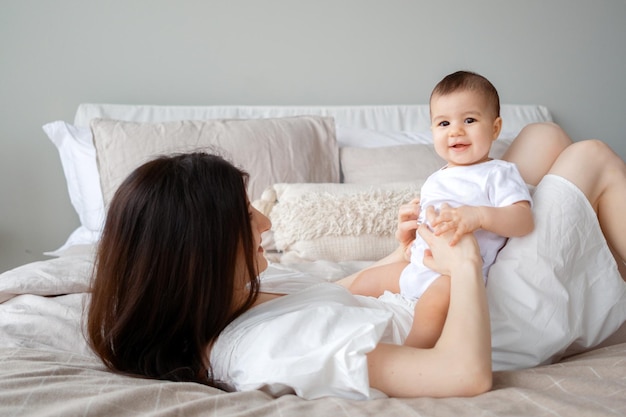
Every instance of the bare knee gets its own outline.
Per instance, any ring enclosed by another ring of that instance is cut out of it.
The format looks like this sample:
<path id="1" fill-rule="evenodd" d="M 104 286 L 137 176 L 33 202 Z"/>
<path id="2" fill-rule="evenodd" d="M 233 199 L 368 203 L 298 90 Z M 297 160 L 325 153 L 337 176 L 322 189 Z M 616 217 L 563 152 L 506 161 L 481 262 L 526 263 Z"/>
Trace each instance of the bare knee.
<path id="1" fill-rule="evenodd" d="M 551 122 L 544 122 L 530 124 L 524 127 L 509 148 L 503 157 L 506 161 L 515 162 L 522 176 L 527 183 L 536 185 L 547 172 L 558 157 L 567 147 L 571 145 L 572 141 L 562 128 L 556 124 Z"/>
<path id="2" fill-rule="evenodd" d="M 626 166 L 619 156 L 613 152 L 607 144 L 599 140 L 592 139 L 577 142 L 568 147 L 559 157 L 549 172 L 567 179 L 578 187 L 585 195 L 594 208 L 598 212 L 601 197 L 606 194 L 613 195 L 617 192 L 622 194 L 626 183 Z"/>
<path id="3" fill-rule="evenodd" d="M 624 161 L 603 141 L 596 139 L 590 139 L 582 141 L 576 142 L 569 147 L 566 151 L 563 159 L 569 168 L 585 173 L 585 175 L 595 178 L 596 186 L 606 186 L 606 182 L 610 180 L 615 174 L 624 175 Z"/>
<path id="4" fill-rule="evenodd" d="M 546 150 L 545 147 L 550 152 L 560 153 L 564 148 L 572 144 L 572 140 L 568 135 L 558 124 L 551 122 L 540 122 L 538 123 L 532 123 L 526 126 L 521 130 L 520 135 L 528 135 L 529 139 L 537 142 L 536 144 L 541 147 L 542 151 Z"/>
<path id="5" fill-rule="evenodd" d="M 589 139 L 574 143 L 571 148 L 571 152 L 577 152 L 581 155 L 581 159 L 590 159 L 602 162 L 603 166 L 610 167 L 617 164 L 621 165 L 623 162 L 619 156 L 611 149 L 609 145 L 602 141 L 597 139 Z"/>

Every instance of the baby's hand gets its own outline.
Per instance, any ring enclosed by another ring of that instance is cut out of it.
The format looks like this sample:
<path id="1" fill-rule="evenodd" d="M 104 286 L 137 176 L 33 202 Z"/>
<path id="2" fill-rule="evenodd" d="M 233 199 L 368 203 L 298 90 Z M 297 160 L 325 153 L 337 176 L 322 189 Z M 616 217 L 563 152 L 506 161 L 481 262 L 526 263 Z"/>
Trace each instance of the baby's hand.
<path id="1" fill-rule="evenodd" d="M 445 203 L 441 206 L 438 214 L 430 224 L 436 235 L 440 235 L 448 231 L 454 231 L 454 235 L 450 241 L 450 245 L 454 246 L 464 234 L 472 233 L 480 228 L 482 223 L 481 218 L 481 211 L 479 207 L 469 206 L 462 206 L 455 208 L 451 207 Z"/>

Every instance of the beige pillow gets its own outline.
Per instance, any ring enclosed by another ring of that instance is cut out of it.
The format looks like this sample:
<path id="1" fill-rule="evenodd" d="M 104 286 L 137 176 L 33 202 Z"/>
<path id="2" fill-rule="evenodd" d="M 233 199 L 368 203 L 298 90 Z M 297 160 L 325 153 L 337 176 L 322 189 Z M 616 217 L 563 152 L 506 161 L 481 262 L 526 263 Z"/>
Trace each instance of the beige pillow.
<path id="1" fill-rule="evenodd" d="M 345 147 L 340 149 L 340 160 L 343 182 L 349 183 L 379 184 L 384 183 L 406 181 L 422 181 L 435 171 L 445 165 L 445 161 L 437 155 L 432 144 L 411 144 L 374 148 Z M 510 144 L 512 140 L 500 139 L 493 143 L 490 156 L 496 159 L 500 159 Z"/>
<path id="2" fill-rule="evenodd" d="M 149 160 L 161 155 L 202 150 L 219 153 L 250 174 L 249 193 L 251 199 L 258 198 L 264 189 L 272 184 L 282 182 L 339 182 L 338 154 L 333 119 L 314 116 L 299 116 L 270 119 L 185 121 L 157 123 L 146 123 L 99 119 L 95 119 L 91 122 L 104 201 L 106 207 L 115 191 L 124 179 L 137 167 Z"/>
<path id="3" fill-rule="evenodd" d="M 444 165 L 445 161 L 436 154 L 433 145 L 419 144 L 403 145 L 375 148 L 367 148 L 345 147 L 340 149 L 340 162 L 344 183 L 355 183 L 378 184 L 392 182 L 419 180 L 424 179 Z"/>
<path id="4" fill-rule="evenodd" d="M 387 255 L 397 247 L 395 236 L 398 208 L 418 196 L 422 182 L 404 182 L 400 183 L 375 185 L 357 184 L 276 184 L 265 191 L 261 199 L 254 201 L 253 205 L 268 216 L 272 222 L 272 234 L 276 249 L 282 252 L 280 260 L 283 263 L 323 260 L 335 262 L 353 260 L 377 260 Z"/>

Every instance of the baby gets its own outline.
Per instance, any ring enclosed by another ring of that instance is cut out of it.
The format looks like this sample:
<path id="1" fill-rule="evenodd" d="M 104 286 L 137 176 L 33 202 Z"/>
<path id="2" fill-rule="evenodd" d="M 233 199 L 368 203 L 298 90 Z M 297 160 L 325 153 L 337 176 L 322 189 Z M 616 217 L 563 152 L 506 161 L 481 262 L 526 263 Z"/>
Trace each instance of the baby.
<path id="1" fill-rule="evenodd" d="M 431 126 L 435 151 L 447 162 L 445 166 L 428 177 L 421 190 L 419 203 L 421 209 L 418 222 L 425 222 L 438 234 L 453 230 L 454 236 L 450 244 L 454 245 L 464 233 L 474 233 L 480 246 L 485 280 L 489 269 L 508 237 L 524 235 L 531 232 L 534 226 L 531 210 L 531 199 L 528 189 L 514 163 L 489 159 L 489 152 L 502 127 L 498 90 L 485 78 L 472 72 L 458 71 L 445 77 L 435 87 L 430 98 Z M 449 301 L 449 278 L 425 267 L 422 261 L 426 246 L 419 235 L 410 248 L 410 264 L 384 265 L 364 271 L 351 283 L 350 290 L 356 294 L 379 296 L 385 291 L 399 292 L 405 299 L 415 303 L 414 323 L 405 344 L 424 348 L 434 346 L 440 335 L 446 318 Z M 427 222 L 427 211 L 432 222 Z"/>

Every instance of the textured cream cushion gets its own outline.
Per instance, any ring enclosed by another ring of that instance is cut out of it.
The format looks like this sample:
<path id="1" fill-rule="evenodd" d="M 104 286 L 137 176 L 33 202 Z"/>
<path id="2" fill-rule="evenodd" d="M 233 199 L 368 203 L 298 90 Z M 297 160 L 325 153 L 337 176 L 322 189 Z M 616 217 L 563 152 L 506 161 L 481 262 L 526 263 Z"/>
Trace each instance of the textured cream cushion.
<path id="1" fill-rule="evenodd" d="M 435 171 L 445 165 L 445 161 L 437 155 L 432 144 L 409 144 L 403 145 L 374 148 L 344 147 L 340 149 L 340 160 L 343 182 L 348 183 L 375 184 L 406 181 L 422 181 Z M 500 139 L 493 143 L 490 156 L 496 159 L 500 159 L 510 144 L 512 140 Z"/>
<path id="2" fill-rule="evenodd" d="M 277 250 L 282 252 L 280 263 L 290 263 L 321 260 L 337 262 L 351 260 L 377 260 L 388 254 L 397 247 L 395 236 L 398 208 L 418 196 L 422 182 L 404 182 L 400 183 L 375 185 L 357 184 L 276 184 L 265 191 L 261 199 L 254 201 L 253 205 L 271 218 L 273 238 Z"/>
<path id="3" fill-rule="evenodd" d="M 269 119 L 182 121 L 155 123 L 144 123 L 102 119 L 94 119 L 91 123 L 105 207 L 109 203 L 115 191 L 124 179 L 137 167 L 149 160 L 161 155 L 202 150 L 220 154 L 250 174 L 249 193 L 251 199 L 258 198 L 264 189 L 272 184 L 282 182 L 339 182 L 338 154 L 333 119 L 314 116 L 293 117 Z"/>

